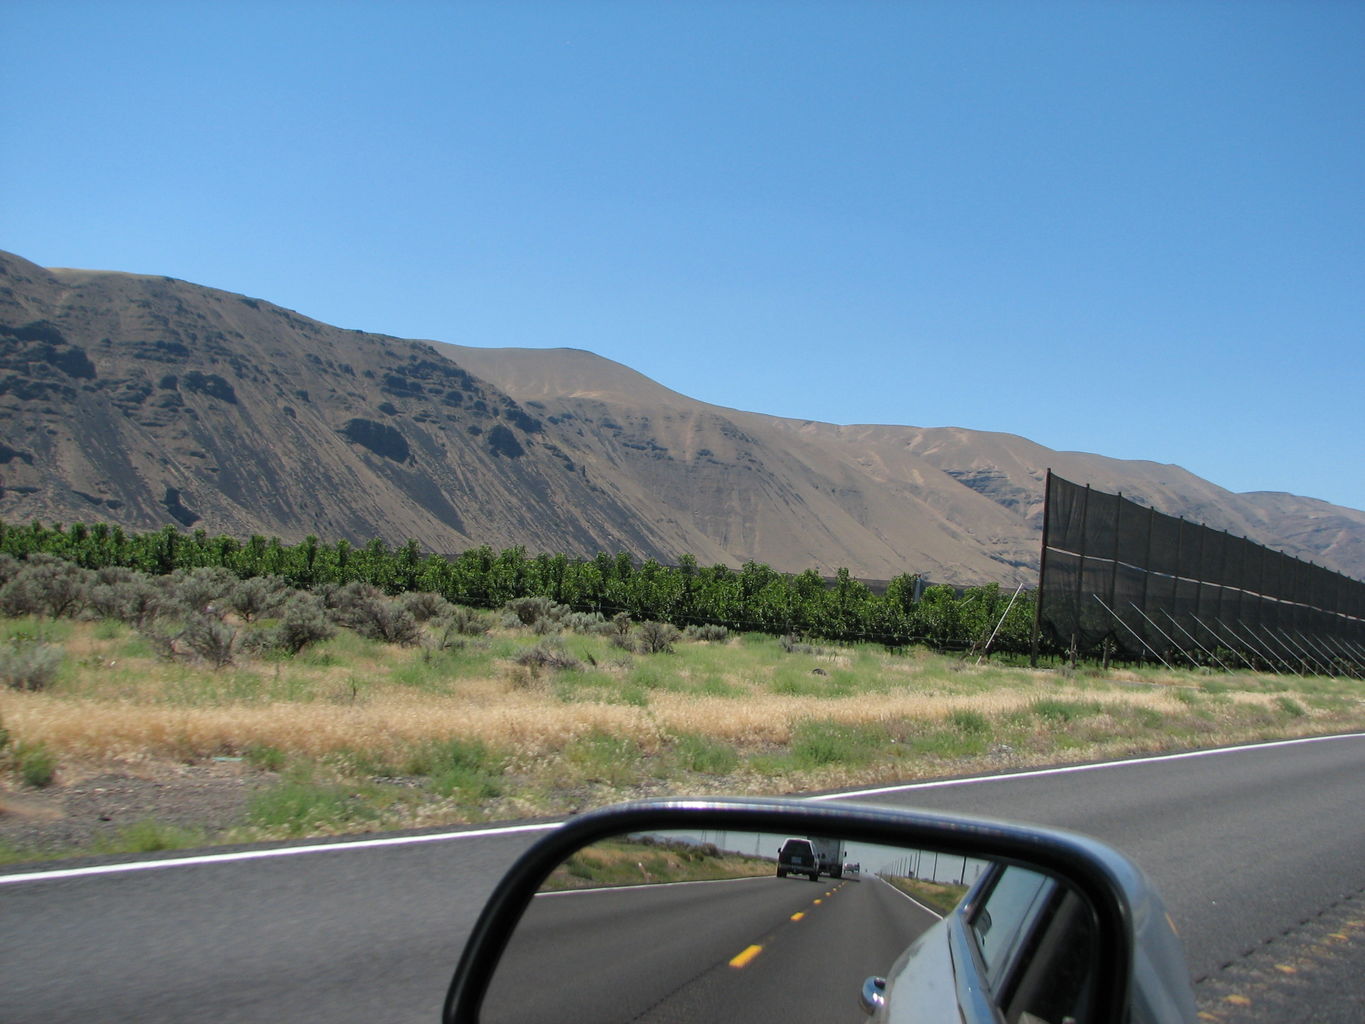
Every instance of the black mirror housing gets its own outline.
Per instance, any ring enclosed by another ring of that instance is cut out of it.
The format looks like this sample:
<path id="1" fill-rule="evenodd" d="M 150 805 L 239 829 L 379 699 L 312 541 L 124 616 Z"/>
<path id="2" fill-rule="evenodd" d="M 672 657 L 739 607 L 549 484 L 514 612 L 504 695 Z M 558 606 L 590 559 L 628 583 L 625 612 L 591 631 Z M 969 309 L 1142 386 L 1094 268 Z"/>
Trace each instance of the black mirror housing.
<path id="1" fill-rule="evenodd" d="M 1017 866 L 1061 880 L 1089 906 L 1094 926 L 1092 1010 L 1094 1021 L 1156 1021 L 1193 1020 L 1194 1004 L 1183 954 L 1159 896 L 1137 866 L 1109 846 L 1079 834 L 998 821 L 863 805 L 762 798 L 678 799 L 630 803 L 585 813 L 547 834 L 521 855 L 496 886 L 472 930 L 449 987 L 441 1019 L 447 1022 L 476 1022 L 495 969 L 533 896 L 555 868 L 586 846 L 623 834 L 665 831 L 739 831 L 795 835 L 837 835 L 850 842 L 927 849 Z M 871 1013 L 884 993 L 865 991 L 861 1002 Z"/>

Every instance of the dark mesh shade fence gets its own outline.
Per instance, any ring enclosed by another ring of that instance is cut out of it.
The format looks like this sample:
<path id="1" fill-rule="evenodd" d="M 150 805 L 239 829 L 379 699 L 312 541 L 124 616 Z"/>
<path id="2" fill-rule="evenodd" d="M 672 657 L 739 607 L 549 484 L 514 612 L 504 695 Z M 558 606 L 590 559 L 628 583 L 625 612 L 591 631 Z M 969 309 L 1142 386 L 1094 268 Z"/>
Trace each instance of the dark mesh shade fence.
<path id="1" fill-rule="evenodd" d="M 1203 664 L 1248 665 L 1303 671 L 1356 674 L 1365 669 L 1365 583 L 1240 538 L 1142 506 L 1115 495 L 1080 486 L 1048 473 L 1037 623 L 1043 637 L 1058 647 L 1091 654 L 1107 643 L 1130 656 Z"/>

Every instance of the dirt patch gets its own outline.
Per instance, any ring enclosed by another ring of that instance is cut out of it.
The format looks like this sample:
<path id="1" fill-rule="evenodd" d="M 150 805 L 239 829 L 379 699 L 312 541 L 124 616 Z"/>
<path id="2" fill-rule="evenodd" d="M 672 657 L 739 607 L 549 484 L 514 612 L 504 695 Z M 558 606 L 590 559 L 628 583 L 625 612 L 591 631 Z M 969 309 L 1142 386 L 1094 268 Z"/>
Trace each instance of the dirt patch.
<path id="1" fill-rule="evenodd" d="M 273 781 L 275 776 L 250 770 L 238 762 L 218 761 L 201 764 L 159 764 L 132 771 L 110 771 L 44 789 L 0 792 L 0 844 L 40 856 L 79 848 L 90 849 L 115 838 L 123 830 L 146 821 L 212 835 L 241 824 L 251 793 Z"/>

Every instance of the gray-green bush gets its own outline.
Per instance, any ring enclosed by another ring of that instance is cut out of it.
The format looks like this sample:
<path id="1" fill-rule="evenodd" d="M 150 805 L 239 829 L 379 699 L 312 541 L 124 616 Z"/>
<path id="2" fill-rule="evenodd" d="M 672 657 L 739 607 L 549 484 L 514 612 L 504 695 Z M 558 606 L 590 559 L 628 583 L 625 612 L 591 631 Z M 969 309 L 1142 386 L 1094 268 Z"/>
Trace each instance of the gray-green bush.
<path id="1" fill-rule="evenodd" d="M 35 637 L 14 636 L 8 645 L 0 647 L 0 682 L 12 689 L 27 691 L 43 691 L 56 680 L 64 655 L 62 648 L 45 642 Z"/>
<path id="2" fill-rule="evenodd" d="M 222 618 L 228 609 L 228 596 L 240 582 L 235 574 L 228 569 L 215 566 L 176 571 L 171 577 L 169 585 L 175 601 L 189 612 Z"/>
<path id="3" fill-rule="evenodd" d="M 400 600 L 403 606 L 419 624 L 449 616 L 453 606 L 437 593 L 412 591 L 401 595 Z"/>
<path id="4" fill-rule="evenodd" d="M 73 563 L 48 554 L 32 554 L 0 589 L 0 613 L 13 617 L 28 615 L 44 615 L 53 618 L 77 615 L 85 605 L 92 574 Z"/>
<path id="5" fill-rule="evenodd" d="M 278 609 L 291 596 L 287 581 L 276 575 L 267 575 L 240 580 L 231 587 L 226 596 L 227 603 L 245 622 L 251 622 Z"/>
<path id="6" fill-rule="evenodd" d="M 640 624 L 637 630 L 637 649 L 642 653 L 672 653 L 674 644 L 681 638 L 681 632 L 671 624 L 652 621 L 647 621 Z"/>
<path id="7" fill-rule="evenodd" d="M 297 654 L 306 647 L 324 641 L 334 635 L 335 629 L 329 620 L 322 600 L 319 596 L 309 592 L 296 592 L 285 604 L 279 622 L 274 631 L 277 646 L 291 655 Z"/>
<path id="8" fill-rule="evenodd" d="M 581 662 L 568 652 L 560 640 L 550 639 L 520 651 L 513 659 L 516 663 L 529 669 L 534 673 L 542 669 L 575 669 L 581 667 Z"/>

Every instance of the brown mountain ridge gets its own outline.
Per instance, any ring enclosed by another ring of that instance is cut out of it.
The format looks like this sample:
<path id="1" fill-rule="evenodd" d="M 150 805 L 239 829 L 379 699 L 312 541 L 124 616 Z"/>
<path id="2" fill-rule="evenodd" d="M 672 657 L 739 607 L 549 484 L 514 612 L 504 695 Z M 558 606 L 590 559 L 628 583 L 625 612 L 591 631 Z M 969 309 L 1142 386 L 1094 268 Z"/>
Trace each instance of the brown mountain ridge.
<path id="1" fill-rule="evenodd" d="M 671 562 L 688 552 L 704 564 L 759 560 L 783 571 L 850 569 L 855 576 L 882 580 L 907 571 L 952 584 L 1036 580 L 1045 469 L 1247 537 L 1359 578 L 1365 577 L 1365 513 L 1283 493 L 1234 494 L 1175 466 L 1050 450 L 1019 437 L 954 428 L 824 424 L 710 406 L 669 390 L 624 366 L 578 349 L 485 349 L 409 340 L 335 328 L 264 301 L 164 277 L 40 267 L 0 252 L 0 517 L 7 521 L 104 521 L 143 531 L 169 523 L 227 534 L 417 542 L 444 554 L 483 544 L 589 556 L 603 550 Z"/>

